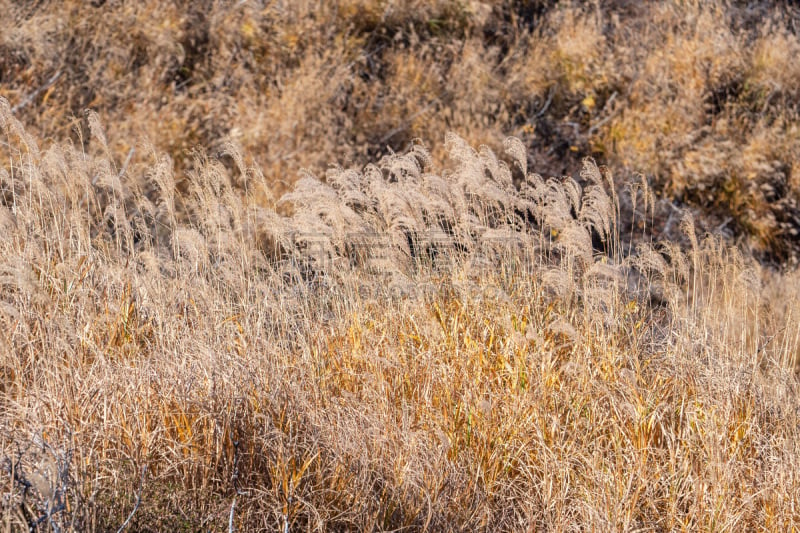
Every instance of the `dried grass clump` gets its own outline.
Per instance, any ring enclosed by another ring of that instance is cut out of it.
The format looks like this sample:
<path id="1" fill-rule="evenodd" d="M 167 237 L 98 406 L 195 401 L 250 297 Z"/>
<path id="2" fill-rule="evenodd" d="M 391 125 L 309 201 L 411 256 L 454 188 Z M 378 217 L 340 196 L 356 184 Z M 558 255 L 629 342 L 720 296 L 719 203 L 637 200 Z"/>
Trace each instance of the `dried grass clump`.
<path id="1" fill-rule="evenodd" d="M 547 180 L 529 171 L 523 143 L 513 138 L 504 142 L 515 171 L 484 146 L 477 149 L 453 133 L 444 141 L 452 161 L 440 170 L 438 160 L 419 143 L 357 171 L 333 167 L 322 181 L 307 173 L 279 202 L 279 212 L 258 205 L 258 173 L 231 144 L 219 158 L 196 151 L 190 169 L 180 173 L 162 152 L 124 169 L 105 147 L 115 142 L 91 116 L 89 144 L 55 144 L 42 151 L 0 99 L 10 157 L 0 176 L 0 439 L 0 519 L 9 530 L 291 530 L 628 530 L 791 530 L 800 524 L 800 463 L 797 376 L 800 340 L 795 274 L 773 274 L 715 236 L 698 236 L 691 217 L 679 224 L 690 244 L 685 251 L 671 243 L 632 246 L 620 241 L 619 203 L 610 174 L 587 159 L 580 177 Z"/>

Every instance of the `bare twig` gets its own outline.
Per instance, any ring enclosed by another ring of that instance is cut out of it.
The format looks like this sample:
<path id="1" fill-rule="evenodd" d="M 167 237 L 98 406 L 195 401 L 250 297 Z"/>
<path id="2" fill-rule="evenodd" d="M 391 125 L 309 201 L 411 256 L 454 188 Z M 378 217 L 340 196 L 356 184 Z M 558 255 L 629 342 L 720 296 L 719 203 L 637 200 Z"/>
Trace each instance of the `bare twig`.
<path id="1" fill-rule="evenodd" d="M 598 130 L 613 118 L 617 114 L 616 110 L 609 115 L 595 124 L 588 130 L 588 134 L 591 135 L 598 131 Z"/>
<path id="2" fill-rule="evenodd" d="M 135 147 L 132 147 L 129 151 L 127 155 L 126 159 L 119 173 L 119 177 L 121 178 L 125 173 L 130 162 L 135 152 Z"/>
<path id="3" fill-rule="evenodd" d="M 607 116 L 589 128 L 588 133 L 590 136 L 596 132 L 603 126 L 613 118 L 621 111 L 622 107 L 618 107 L 610 112 Z M 606 102 L 603 109 L 609 108 L 612 103 L 615 99 L 618 93 L 615 91 L 609 98 Z"/>
<path id="4" fill-rule="evenodd" d="M 125 521 L 120 527 L 117 531 L 117 533 L 121 533 L 127 526 L 134 515 L 138 509 L 141 503 L 141 499 L 147 466 L 143 465 L 141 473 L 140 484 L 135 505 L 133 509 Z"/>
<path id="5" fill-rule="evenodd" d="M 548 96 L 543 106 L 537 113 L 534 118 L 542 117 L 552 103 L 552 102 L 555 91 L 552 87 L 548 92 Z"/>
<path id="6" fill-rule="evenodd" d="M 733 217 L 726 217 L 721 224 L 718 225 L 713 232 L 713 234 L 718 234 L 724 230 L 728 225 L 728 224 L 734 220 Z"/>
<path id="7" fill-rule="evenodd" d="M 230 510 L 229 521 L 229 533 L 233 533 L 235 531 L 234 522 L 234 514 L 237 495 L 247 495 L 248 492 L 240 490 L 238 485 L 239 473 L 238 465 L 240 456 L 239 447 L 239 440 L 233 440 L 234 450 L 234 454 L 233 471 L 231 479 L 234 490 L 234 496 Z"/>
<path id="8" fill-rule="evenodd" d="M 548 92 L 546 100 L 539 111 L 534 115 L 527 120 L 521 127 L 517 129 L 517 133 L 514 134 L 519 135 L 519 132 L 523 131 L 528 127 L 535 127 L 535 123 L 536 119 L 541 118 L 546 112 L 550 106 L 552 102 L 555 91 L 551 88 Z"/>
<path id="9" fill-rule="evenodd" d="M 50 88 L 58 79 L 62 73 L 61 69 L 54 74 L 46 81 L 44 85 L 35 90 L 19 103 L 13 107 L 10 112 L 15 113 L 27 105 L 31 102 L 40 94 L 44 91 Z"/>
<path id="10" fill-rule="evenodd" d="M 236 495 L 234 495 L 233 501 L 230 509 L 229 520 L 229 527 L 228 529 L 229 533 L 234 533 L 235 529 L 234 528 L 234 513 L 236 502 Z"/>
<path id="11" fill-rule="evenodd" d="M 39 518 L 37 522 L 37 527 L 46 520 L 55 533 L 59 533 L 60 529 L 57 524 L 53 521 L 53 517 L 66 509 L 66 504 L 65 500 L 68 489 L 69 481 L 69 465 L 71 464 L 72 450 L 68 451 L 63 454 L 59 453 L 47 442 L 43 442 L 43 447 L 47 448 L 55 459 L 55 463 L 58 486 L 54 488 L 48 498 L 46 514 Z"/>
<path id="12" fill-rule="evenodd" d="M 59 530 L 58 526 L 52 520 L 53 516 L 57 514 L 66 509 L 66 506 L 64 502 L 59 503 L 56 507 L 52 507 L 52 500 L 48 502 L 49 509 L 47 513 L 40 517 L 35 524 L 35 528 L 42 524 L 46 519 L 55 532 L 58 532 Z"/>
<path id="13" fill-rule="evenodd" d="M 427 112 L 435 105 L 438 99 L 428 103 L 426 106 L 409 117 L 404 123 L 397 127 L 391 130 L 386 134 L 379 140 L 379 144 L 383 144 L 402 131 L 406 130 L 413 122 L 417 118 L 423 114 Z"/>

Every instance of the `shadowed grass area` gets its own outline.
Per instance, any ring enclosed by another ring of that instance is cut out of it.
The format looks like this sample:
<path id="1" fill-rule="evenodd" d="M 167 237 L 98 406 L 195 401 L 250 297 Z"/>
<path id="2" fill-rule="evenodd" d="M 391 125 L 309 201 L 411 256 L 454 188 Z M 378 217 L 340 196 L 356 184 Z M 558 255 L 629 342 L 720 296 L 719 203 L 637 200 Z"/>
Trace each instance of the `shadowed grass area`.
<path id="1" fill-rule="evenodd" d="M 575 174 L 587 155 L 616 169 L 620 178 L 643 172 L 660 200 L 655 213 L 667 239 L 679 238 L 670 205 L 693 208 L 700 228 L 744 241 L 763 263 L 795 264 L 798 250 L 798 66 L 798 9 L 791 2 L 717 0 L 710 2 L 553 1 L 371 0 L 236 2 L 115 1 L 5 2 L 0 3 L 5 16 L 0 30 L 0 95 L 9 100 L 16 115 L 42 140 L 83 144 L 75 125 L 86 126 L 84 109 L 94 109 L 109 132 L 109 152 L 118 166 L 148 167 L 153 151 L 168 154 L 176 163 L 183 188 L 183 172 L 195 163 L 190 151 L 199 145 L 215 153 L 233 139 L 263 172 L 267 190 L 261 192 L 261 205 L 290 189 L 300 167 L 319 173 L 332 161 L 358 167 L 409 147 L 415 137 L 433 144 L 434 156 L 442 160 L 446 152 L 434 142 L 455 130 L 473 145 L 486 144 L 498 153 L 507 135 L 520 137 L 538 171 L 546 175 Z"/>

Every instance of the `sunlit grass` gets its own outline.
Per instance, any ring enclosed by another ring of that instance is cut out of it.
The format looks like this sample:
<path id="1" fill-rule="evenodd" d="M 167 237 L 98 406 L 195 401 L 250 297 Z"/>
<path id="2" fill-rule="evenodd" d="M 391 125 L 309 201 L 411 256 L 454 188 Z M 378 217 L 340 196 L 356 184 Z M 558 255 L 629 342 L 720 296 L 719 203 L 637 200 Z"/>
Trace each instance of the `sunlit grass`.
<path id="1" fill-rule="evenodd" d="M 611 172 L 587 159 L 578 177 L 546 180 L 528 170 L 527 153 L 519 139 L 505 141 L 507 164 L 485 147 L 478 150 L 451 133 L 444 143 L 452 159 L 442 167 L 422 144 L 359 171 L 332 168 L 323 182 L 309 174 L 278 202 L 281 214 L 260 205 L 250 186 L 260 178 L 231 144 L 224 156 L 240 163 L 233 172 L 213 157 L 197 153 L 183 191 L 169 161 L 155 153 L 147 166 L 123 173 L 107 150 L 101 124 L 93 120 L 87 148 L 57 144 L 43 149 L 4 106 L 2 118 L 12 156 L 0 175 L 0 267 L 0 428 L 2 518 L 8 529 L 115 530 L 128 519 L 131 530 L 575 530 L 791 530 L 798 527 L 799 462 L 797 374 L 799 347 L 797 274 L 769 272 L 718 237 L 699 235 L 689 214 L 678 225 L 687 246 L 652 241 L 649 221 L 623 221 Z M 652 212 L 652 199 L 640 180 L 625 187 L 634 213 Z M 638 242 L 622 242 L 619 227 L 641 223 Z"/>

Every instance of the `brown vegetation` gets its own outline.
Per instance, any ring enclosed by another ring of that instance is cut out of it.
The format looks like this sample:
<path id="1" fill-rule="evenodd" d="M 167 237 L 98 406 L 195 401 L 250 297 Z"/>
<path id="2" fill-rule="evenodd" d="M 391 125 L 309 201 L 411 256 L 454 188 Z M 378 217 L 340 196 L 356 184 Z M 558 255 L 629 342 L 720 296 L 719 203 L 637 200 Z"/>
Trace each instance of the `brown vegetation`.
<path id="1" fill-rule="evenodd" d="M 800 274 L 770 269 L 764 259 L 790 264 L 796 246 L 797 134 L 796 16 L 789 6 L 725 2 L 595 3 L 410 1 L 124 3 L 109 2 L 4 3 L 15 24 L 0 35 L 0 529 L 6 531 L 234 531 L 564 531 L 791 531 L 800 528 Z"/>
<path id="2" fill-rule="evenodd" d="M 197 144 L 216 151 L 225 140 L 234 140 L 263 170 L 271 191 L 280 195 L 294 180 L 299 168 L 323 169 L 332 162 L 360 166 L 377 159 L 388 147 L 402 152 L 415 137 L 436 144 L 447 131 L 456 131 L 473 145 L 484 143 L 498 151 L 507 134 L 521 138 L 539 172 L 548 175 L 574 174 L 587 154 L 619 170 L 619 176 L 642 171 L 663 198 L 694 208 L 701 227 L 745 238 L 762 259 L 783 262 L 797 256 L 800 225 L 798 171 L 800 73 L 795 60 L 800 47 L 797 8 L 779 1 L 649 2 L 561 2 L 510 0 L 502 3 L 458 0 L 371 0 L 236 2 L 106 1 L 6 2 L 0 8 L 7 15 L 0 36 L 0 94 L 19 107 L 15 114 L 40 138 L 78 141 L 74 128 L 87 107 L 97 112 L 108 130 L 110 152 L 119 166 L 142 141 L 170 155 L 181 170 L 192 161 L 190 152 Z M 147 164 L 149 148 L 132 152 L 132 164 Z"/>
<path id="3" fill-rule="evenodd" d="M 323 182 L 307 175 L 282 200 L 293 214 L 284 216 L 233 193 L 235 182 L 247 191 L 260 174 L 244 165 L 231 174 L 220 162 L 197 153 L 180 213 L 176 207 L 173 170 L 159 155 L 135 178 L 115 167 L 94 114 L 87 149 L 59 144 L 42 151 L 1 100 L 2 118 L 14 159 L 2 172 L 2 391 L 0 395 L 3 519 L 9 528 L 114 530 L 127 519 L 136 530 L 398 530 L 562 530 L 583 527 L 606 530 L 790 530 L 798 525 L 800 398 L 797 394 L 798 322 L 797 275 L 767 274 L 714 236 L 699 242 L 690 216 L 680 226 L 691 246 L 640 244 L 634 254 L 618 239 L 618 204 L 610 174 L 587 159 L 579 181 L 546 180 L 527 171 L 524 144 L 513 137 L 505 145 L 524 180 L 515 187 L 510 169 L 485 148 L 475 151 L 453 134 L 445 144 L 454 162 L 441 172 L 421 145 L 357 172 L 334 168 Z M 631 183 L 637 209 L 648 212 L 648 195 Z M 239 163 L 242 156 L 228 146 L 227 157 Z"/>

